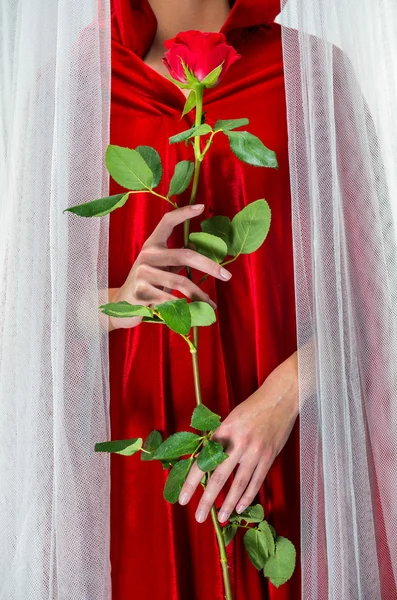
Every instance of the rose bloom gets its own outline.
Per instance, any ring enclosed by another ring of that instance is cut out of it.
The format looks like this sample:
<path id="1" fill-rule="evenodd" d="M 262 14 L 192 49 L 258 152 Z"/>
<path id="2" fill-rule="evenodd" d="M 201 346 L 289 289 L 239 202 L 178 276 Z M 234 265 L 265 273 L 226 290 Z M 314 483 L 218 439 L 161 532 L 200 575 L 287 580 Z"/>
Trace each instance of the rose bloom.
<path id="1" fill-rule="evenodd" d="M 231 65 L 241 57 L 232 46 L 227 43 L 224 33 L 205 33 L 193 30 L 179 33 L 176 37 L 166 41 L 165 44 L 167 51 L 163 60 L 172 78 L 184 84 L 188 83 L 182 64 L 182 60 L 190 71 L 197 79 L 200 82 L 212 71 L 223 63 L 222 70 L 217 83 L 219 83 Z"/>

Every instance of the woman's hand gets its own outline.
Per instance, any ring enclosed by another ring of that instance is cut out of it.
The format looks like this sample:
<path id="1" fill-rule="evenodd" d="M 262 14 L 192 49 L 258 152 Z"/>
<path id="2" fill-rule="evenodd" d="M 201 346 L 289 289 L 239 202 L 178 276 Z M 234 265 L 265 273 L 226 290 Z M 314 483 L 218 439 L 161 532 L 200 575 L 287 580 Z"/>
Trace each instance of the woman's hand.
<path id="1" fill-rule="evenodd" d="M 229 457 L 212 472 L 196 512 L 196 520 L 201 523 L 205 520 L 220 491 L 236 466 L 240 465 L 218 515 L 218 520 L 222 522 L 226 521 L 234 509 L 239 513 L 252 503 L 262 484 L 275 458 L 283 448 L 289 436 L 299 412 L 298 397 L 298 382 L 297 353 L 295 353 L 271 373 L 260 388 L 247 399 L 235 407 L 214 433 L 211 439 L 222 444 Z M 182 488 L 179 498 L 180 504 L 187 504 L 199 484 L 204 474 L 195 461 Z"/>
<path id="2" fill-rule="evenodd" d="M 173 210 L 165 214 L 151 235 L 144 244 L 125 282 L 121 288 L 112 288 L 112 302 L 124 301 L 145 306 L 153 306 L 169 300 L 175 300 L 175 296 L 171 294 L 171 290 L 177 290 L 192 300 L 208 302 L 215 309 L 215 304 L 204 291 L 186 277 L 178 274 L 181 269 L 188 266 L 224 281 L 231 279 L 231 273 L 212 260 L 191 249 L 168 249 L 168 240 L 175 226 L 202 213 L 204 205 L 200 205 L 191 205 Z M 134 327 L 142 322 L 142 317 L 121 318 L 109 317 L 109 332 L 113 329 Z"/>

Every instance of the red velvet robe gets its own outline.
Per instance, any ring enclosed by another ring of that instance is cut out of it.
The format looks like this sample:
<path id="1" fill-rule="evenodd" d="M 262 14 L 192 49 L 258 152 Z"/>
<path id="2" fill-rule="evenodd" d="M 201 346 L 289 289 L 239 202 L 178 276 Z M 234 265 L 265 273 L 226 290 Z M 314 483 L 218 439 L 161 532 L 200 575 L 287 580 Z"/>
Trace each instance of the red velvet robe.
<path id="1" fill-rule="evenodd" d="M 277 154 L 279 169 L 258 168 L 241 163 L 230 151 L 226 136 L 218 135 L 203 163 L 197 201 L 206 203 L 205 213 L 191 223 L 191 231 L 200 230 L 199 221 L 216 214 L 232 217 L 248 203 L 265 197 L 272 210 L 271 228 L 265 243 L 254 254 L 242 256 L 229 267 L 234 277 L 227 283 L 209 277 L 202 286 L 218 306 L 216 324 L 199 330 L 199 361 L 204 403 L 223 418 L 261 385 L 270 372 L 296 350 L 296 333 L 286 110 L 280 26 L 272 22 L 279 11 L 279 0 L 236 0 L 222 31 L 243 57 L 232 66 L 220 85 L 205 92 L 206 121 L 212 124 L 218 119 L 249 117 L 249 129 Z M 139 455 L 129 458 L 116 455 L 111 461 L 111 557 L 114 600 L 220 600 L 224 598 L 215 536 L 210 518 L 198 525 L 194 517 L 202 487 L 187 506 L 171 505 L 162 498 L 167 473 L 158 462 L 141 462 Z M 177 160 L 192 159 L 192 149 L 182 143 L 169 146 L 168 137 L 193 125 L 194 111 L 180 120 L 185 98 L 176 86 L 145 64 L 142 59 L 152 43 L 157 23 L 147 1 L 114 0 L 112 10 L 112 65 L 111 144 L 131 147 L 151 145 L 161 154 L 164 171 L 160 192 L 165 194 Z M 191 357 L 185 342 L 166 328 L 143 324 L 133 329 L 112 331 L 109 335 L 112 439 L 146 437 L 153 428 L 167 436 L 178 430 L 187 430 L 195 404 Z M 299 418 L 284 448 L 273 463 L 256 500 L 263 504 L 266 517 L 280 534 L 292 539 L 299 553 L 295 576 L 277 591 L 250 562 L 243 545 L 241 532 L 227 548 L 234 600 L 300 599 L 299 532 Z M 136 194 L 110 216 L 109 287 L 121 287 L 145 241 L 170 205 L 149 194 Z M 170 238 L 171 247 L 183 247 L 182 225 Z M 180 205 L 188 204 L 189 190 L 177 199 Z M 123 190 L 112 180 L 110 194 Z M 230 482 L 215 503 L 220 506 Z"/>

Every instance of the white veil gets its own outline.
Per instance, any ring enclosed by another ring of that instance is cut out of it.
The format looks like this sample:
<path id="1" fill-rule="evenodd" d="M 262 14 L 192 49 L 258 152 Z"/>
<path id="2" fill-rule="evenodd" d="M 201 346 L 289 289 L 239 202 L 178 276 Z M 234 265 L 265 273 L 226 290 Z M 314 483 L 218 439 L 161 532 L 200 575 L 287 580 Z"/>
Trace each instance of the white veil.
<path id="1" fill-rule="evenodd" d="M 106 302 L 108 233 L 108 218 L 85 219 L 62 213 L 65 207 L 106 195 L 108 179 L 103 157 L 109 138 L 110 53 L 109 0 L 0 0 L 0 325 L 0 600 L 110 600 L 109 529 L 109 475 L 106 457 L 92 453 L 95 441 L 109 437 L 107 336 L 98 318 L 97 306 Z M 281 15 L 288 122 L 294 242 L 301 406 L 302 600 L 392 600 L 396 598 L 397 546 L 397 256 L 396 252 L 397 188 L 397 4 L 392 0 L 290 0 Z"/>
<path id="2" fill-rule="evenodd" d="M 292 200 L 300 391 L 302 599 L 307 600 L 391 600 L 397 598 L 397 240 L 397 6 L 394 0 L 290 0 L 277 20 L 281 24 L 286 88 Z"/>
<path id="3" fill-rule="evenodd" d="M 104 164 L 104 153 L 108 143 L 110 88 L 109 3 L 95 0 L 0 0 L 0 415 L 0 600 L 104 600 L 110 598 L 109 539 L 109 477 L 106 457 L 93 453 L 95 441 L 108 438 L 107 336 L 101 333 L 97 305 L 105 300 L 98 292 L 107 288 L 107 219 L 80 219 L 62 211 L 69 206 L 107 194 L 108 179 Z"/>

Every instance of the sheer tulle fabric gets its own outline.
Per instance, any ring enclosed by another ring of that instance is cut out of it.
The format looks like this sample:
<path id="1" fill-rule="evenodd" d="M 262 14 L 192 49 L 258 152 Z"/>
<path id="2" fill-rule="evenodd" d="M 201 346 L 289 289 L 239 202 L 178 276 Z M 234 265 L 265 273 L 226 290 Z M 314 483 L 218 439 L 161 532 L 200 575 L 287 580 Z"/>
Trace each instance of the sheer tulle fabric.
<path id="1" fill-rule="evenodd" d="M 396 41 L 397 7 L 393 1 L 345 0 L 290 1 L 281 16 L 287 101 L 293 223 L 301 407 L 300 418 L 301 463 L 301 541 L 303 592 L 304 600 L 355 599 L 387 600 L 397 598 L 397 485 L 396 481 L 397 463 L 397 313 L 396 196 L 397 184 L 395 132 L 397 128 L 397 45 Z"/>
<path id="2" fill-rule="evenodd" d="M 107 333 L 99 319 L 97 306 L 107 300 L 107 218 L 84 220 L 63 212 L 66 207 L 107 194 L 108 182 L 103 159 L 109 136 L 110 66 L 109 5 L 95 0 L 86 0 L 82 3 L 58 0 L 49 3 L 43 0 L 10 2 L 3 0 L 0 4 L 0 199 L 1 228 L 0 245 L 0 412 L 0 599 L 5 600 L 104 600 L 110 598 L 109 555 L 109 493 L 108 460 L 94 453 L 94 442 L 108 437 Z"/>

